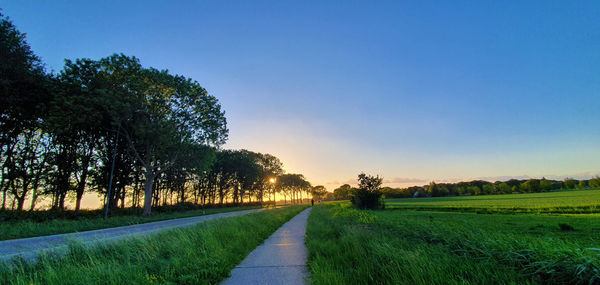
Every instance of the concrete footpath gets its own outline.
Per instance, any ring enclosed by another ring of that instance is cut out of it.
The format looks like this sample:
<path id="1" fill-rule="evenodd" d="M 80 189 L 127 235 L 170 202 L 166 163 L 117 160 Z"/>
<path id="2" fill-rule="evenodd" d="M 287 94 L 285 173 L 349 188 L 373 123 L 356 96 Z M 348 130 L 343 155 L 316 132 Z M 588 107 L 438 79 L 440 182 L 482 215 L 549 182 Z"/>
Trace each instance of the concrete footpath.
<path id="1" fill-rule="evenodd" d="M 265 208 L 257 209 L 237 211 L 185 218 L 174 219 L 133 225 L 89 231 L 54 235 L 12 240 L 0 241 L 0 261 L 9 259 L 18 256 L 28 259 L 34 259 L 41 251 L 66 249 L 69 241 L 73 240 L 85 243 L 90 243 L 112 241 L 125 238 L 144 235 L 157 232 L 162 230 L 185 227 L 191 226 L 202 222 L 217 219 L 248 214 L 266 210 Z"/>
<path id="2" fill-rule="evenodd" d="M 307 221 L 309 215 L 312 208 L 308 208 L 293 218 L 281 227 L 262 244 L 253 251 L 235 268 L 231 271 L 231 277 L 222 283 L 227 285 L 244 284 L 305 284 L 306 279 L 310 276 L 306 266 L 307 256 L 308 251 L 305 245 L 305 236 Z"/>

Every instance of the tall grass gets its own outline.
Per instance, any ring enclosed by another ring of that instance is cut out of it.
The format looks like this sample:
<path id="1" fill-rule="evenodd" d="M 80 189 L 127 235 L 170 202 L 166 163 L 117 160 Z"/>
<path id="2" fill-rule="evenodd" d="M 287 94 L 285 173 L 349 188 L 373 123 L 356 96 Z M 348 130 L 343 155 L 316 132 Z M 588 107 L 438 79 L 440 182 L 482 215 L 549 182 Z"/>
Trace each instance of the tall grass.
<path id="1" fill-rule="evenodd" d="M 363 284 L 370 283 L 393 284 L 521 284 L 529 283 L 568 284 L 600 284 L 600 277 L 598 252 L 594 248 L 588 249 L 579 244 L 577 239 L 560 238 L 570 233 L 562 233 L 555 222 L 542 223 L 542 228 L 532 228 L 531 233 L 509 229 L 512 225 L 501 222 L 514 217 L 507 216 L 393 211 L 358 211 L 342 204 L 317 207 L 312 211 L 307 230 L 307 245 L 309 249 L 309 263 L 314 284 Z M 525 220 L 525 215 L 513 216 Z M 594 232 L 587 228 L 589 234 Z M 537 225 L 541 222 L 534 219 Z"/>
<path id="2" fill-rule="evenodd" d="M 89 247 L 79 243 L 70 243 L 67 255 L 42 255 L 37 262 L 32 263 L 21 260 L 14 260 L 8 265 L 0 265 L 0 284 L 150 284 L 154 283 L 169 284 L 215 284 L 229 275 L 231 269 L 244 259 L 246 255 L 283 224 L 305 208 L 301 205 L 283 208 L 224 219 L 209 221 L 189 228 L 169 230 L 145 237 L 134 238 L 112 243 L 104 243 Z"/>

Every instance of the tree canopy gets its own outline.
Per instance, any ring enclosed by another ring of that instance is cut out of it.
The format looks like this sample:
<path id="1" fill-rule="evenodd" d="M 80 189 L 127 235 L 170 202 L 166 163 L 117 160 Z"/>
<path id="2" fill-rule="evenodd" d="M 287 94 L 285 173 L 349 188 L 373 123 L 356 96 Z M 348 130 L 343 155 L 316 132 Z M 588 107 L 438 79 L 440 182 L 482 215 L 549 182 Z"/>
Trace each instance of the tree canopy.
<path id="1" fill-rule="evenodd" d="M 133 208 L 143 206 L 143 215 L 150 215 L 152 207 L 169 203 L 222 204 L 227 202 L 240 205 L 254 200 L 262 202 L 266 193 L 270 200 L 279 190 L 295 201 L 310 190 L 310 184 L 299 174 L 284 174 L 282 162 L 276 156 L 244 150 L 221 150 L 228 137 L 227 120 L 218 99 L 210 94 L 196 80 L 164 70 L 143 66 L 137 57 L 115 54 L 99 59 L 83 58 L 65 61 L 64 67 L 56 74 L 46 74 L 42 61 L 33 53 L 23 33 L 19 32 L 8 18 L 0 13 L 0 132 L 2 209 L 10 208 L 23 210 L 26 198 L 31 200 L 31 209 L 35 209 L 40 199 L 49 199 L 49 205 L 56 210 L 64 210 L 70 199 L 74 199 L 76 211 L 80 208 L 83 195 L 92 191 L 102 195 L 111 208 L 124 207 L 127 199 Z"/>

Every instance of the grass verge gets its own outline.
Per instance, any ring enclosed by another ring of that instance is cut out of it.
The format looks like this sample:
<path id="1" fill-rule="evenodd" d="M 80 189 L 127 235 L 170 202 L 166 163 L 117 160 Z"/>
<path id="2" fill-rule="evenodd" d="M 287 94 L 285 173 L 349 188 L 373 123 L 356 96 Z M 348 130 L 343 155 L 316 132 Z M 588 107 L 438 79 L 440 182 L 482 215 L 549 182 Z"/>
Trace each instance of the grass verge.
<path id="1" fill-rule="evenodd" d="M 78 243 L 71 243 L 65 256 L 43 255 L 34 263 L 14 259 L 10 265 L 0 265 L 0 284 L 147 284 L 151 283 L 172 284 L 214 284 L 228 276 L 233 268 L 278 228 L 305 208 L 305 206 L 292 206 L 252 214 L 211 221 L 187 228 L 170 230 L 146 237 L 134 238 L 112 243 L 103 243 L 91 247 Z"/>
<path id="2" fill-rule="evenodd" d="M 313 284 L 525 284 L 529 283 L 564 284 L 595 284 L 600 282 L 600 268 L 599 249 L 581 247 L 592 244 L 596 240 L 588 240 L 583 234 L 572 238 L 562 231 L 551 217 L 541 217 L 549 220 L 533 219 L 540 227 L 533 227 L 531 233 L 511 229 L 513 224 L 518 224 L 529 218 L 524 215 L 510 216 L 401 211 L 358 211 L 349 207 L 347 203 L 314 207 L 307 228 L 307 244 L 309 251 L 309 262 Z M 581 226 L 579 230 L 592 233 L 592 229 Z"/>
<path id="3" fill-rule="evenodd" d="M 105 220 L 101 217 L 82 217 L 75 219 L 53 219 L 39 222 L 31 220 L 13 220 L 5 221 L 0 223 L 0 240 L 6 240 L 49 235 L 84 231 L 123 226 L 173 219 L 205 215 L 260 208 L 258 205 L 257 207 L 239 207 L 215 208 L 192 210 L 176 212 L 163 212 L 155 213 L 148 217 L 143 217 L 137 214 L 111 217 Z"/>

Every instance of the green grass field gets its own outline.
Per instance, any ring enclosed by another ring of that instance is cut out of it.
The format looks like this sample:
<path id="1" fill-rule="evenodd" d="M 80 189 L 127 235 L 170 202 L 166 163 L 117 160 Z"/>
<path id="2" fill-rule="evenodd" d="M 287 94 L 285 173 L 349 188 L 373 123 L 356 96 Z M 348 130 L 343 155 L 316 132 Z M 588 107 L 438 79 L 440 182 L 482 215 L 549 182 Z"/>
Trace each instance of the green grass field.
<path id="1" fill-rule="evenodd" d="M 472 196 L 446 197 L 401 199 L 392 199 L 386 200 L 386 208 L 394 208 L 420 210 L 451 211 L 478 212 L 531 213 L 600 213 L 600 190 L 569 190 L 567 191 L 538 193 Z"/>
<path id="2" fill-rule="evenodd" d="M 539 209 L 591 206 L 599 202 L 598 191 L 570 191 L 549 193 L 441 198 L 397 199 L 387 201 L 385 211 L 361 211 L 353 209 L 348 202 L 328 204 L 313 208 L 307 230 L 307 245 L 309 249 L 309 263 L 313 284 L 366 284 L 371 283 L 394 284 L 600 284 L 600 214 L 578 214 L 574 210 L 568 214 L 540 213 Z M 528 209 L 515 214 L 508 214 L 511 209 Z M 472 210 L 493 209 L 482 214 Z"/>
<path id="3" fill-rule="evenodd" d="M 66 233 L 100 229 L 122 226 L 145 223 L 164 220 L 189 217 L 205 215 L 258 208 L 259 207 L 232 207 L 230 208 L 214 208 L 203 210 L 192 210 L 179 212 L 157 213 L 153 214 L 149 217 L 143 217 L 139 215 L 130 215 L 110 217 L 106 220 L 100 217 L 96 218 L 80 218 L 75 220 L 69 219 L 56 219 L 40 222 L 27 220 L 9 221 L 0 222 L 0 240 L 5 240 Z"/>
<path id="4" fill-rule="evenodd" d="M 224 219 L 209 221 L 189 228 L 169 230 L 157 234 L 89 247 L 75 243 L 71 244 L 67 254 L 63 256 L 42 256 L 38 262 L 32 263 L 15 260 L 12 265 L 0 265 L 0 284 L 175 284 L 215 284 L 228 276 L 233 268 L 278 228 L 305 208 L 307 206 L 291 206 L 283 208 Z"/>

